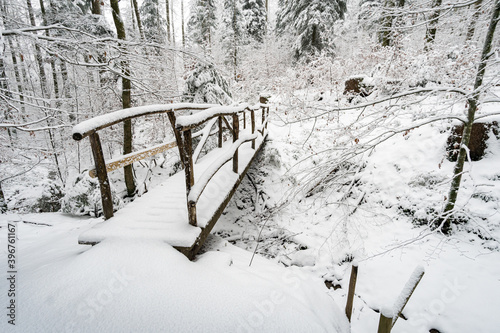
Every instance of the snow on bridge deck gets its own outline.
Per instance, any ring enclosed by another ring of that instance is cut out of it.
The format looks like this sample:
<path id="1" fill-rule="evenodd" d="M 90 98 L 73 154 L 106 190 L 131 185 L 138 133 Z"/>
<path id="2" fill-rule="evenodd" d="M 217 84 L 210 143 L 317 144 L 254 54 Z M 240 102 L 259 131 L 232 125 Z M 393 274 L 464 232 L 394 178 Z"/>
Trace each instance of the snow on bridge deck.
<path id="1" fill-rule="evenodd" d="M 184 171 L 179 172 L 116 212 L 113 217 L 97 225 L 81 234 L 79 238 L 79 244 L 96 244 L 106 239 L 139 240 L 161 240 L 175 247 L 190 248 L 196 243 L 205 227 L 223 204 L 244 175 L 254 157 L 260 149 L 265 139 L 260 136 L 256 139 L 256 150 L 251 148 L 251 142 L 246 142 L 239 147 L 239 175 L 233 172 L 231 162 L 225 164 L 214 176 L 201 195 L 197 205 L 197 227 L 190 225 L 188 219 L 185 178 Z M 225 142 L 222 148 L 217 148 L 211 151 L 194 165 L 195 184 L 217 159 L 230 149 L 232 142 Z"/>

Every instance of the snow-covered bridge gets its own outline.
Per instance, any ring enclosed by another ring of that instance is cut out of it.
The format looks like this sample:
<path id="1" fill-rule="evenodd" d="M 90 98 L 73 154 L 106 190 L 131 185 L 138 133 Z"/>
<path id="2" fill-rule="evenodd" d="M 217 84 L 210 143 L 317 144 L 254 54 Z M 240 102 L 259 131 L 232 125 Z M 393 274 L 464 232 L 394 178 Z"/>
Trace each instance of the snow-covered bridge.
<path id="1" fill-rule="evenodd" d="M 266 98 L 261 97 L 260 104 L 252 106 L 246 104 L 237 106 L 224 106 L 186 103 L 155 105 L 125 109 L 96 117 L 85 121 L 75 126 L 73 130 L 73 138 L 77 141 L 89 136 L 96 168 L 89 173 L 99 179 L 103 209 L 106 221 L 81 234 L 78 243 L 94 245 L 106 239 L 146 240 L 151 239 L 163 241 L 175 247 L 189 258 L 193 258 L 198 252 L 246 173 L 250 165 L 262 146 L 267 136 L 267 125 L 269 110 Z M 185 171 L 176 174 L 114 214 L 108 172 L 131 164 L 136 161 L 178 146 L 181 161 Z M 98 133 L 102 129 L 122 122 L 126 120 L 159 113 L 167 114 L 173 129 L 175 141 L 125 155 L 116 160 L 105 162 Z M 218 134 L 218 145 L 201 158 L 200 154 L 209 137 Z M 223 131 L 229 131 L 233 139 L 224 141 Z M 193 145 L 193 138 L 199 138 L 198 143 Z M 183 111 L 184 115 L 179 115 Z"/>

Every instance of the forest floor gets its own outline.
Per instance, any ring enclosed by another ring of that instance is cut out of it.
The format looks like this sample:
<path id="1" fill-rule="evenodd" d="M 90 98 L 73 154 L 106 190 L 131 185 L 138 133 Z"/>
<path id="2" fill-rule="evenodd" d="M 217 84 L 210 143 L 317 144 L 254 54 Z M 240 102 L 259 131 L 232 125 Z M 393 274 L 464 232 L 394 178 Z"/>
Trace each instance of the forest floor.
<path id="1" fill-rule="evenodd" d="M 380 309 L 391 308 L 416 267 L 423 266 L 425 274 L 394 328 L 393 332 L 495 332 L 500 325 L 496 312 L 500 305 L 500 216 L 499 211 L 500 191 L 500 143 L 491 136 L 485 158 L 468 166 L 458 204 L 464 220 L 449 237 L 431 230 L 432 221 L 444 204 L 454 164 L 446 159 L 446 143 L 453 121 L 445 120 L 399 132 L 367 149 L 374 138 L 418 122 L 423 111 L 432 113 L 428 106 L 420 104 L 403 113 L 387 114 L 385 118 L 375 111 L 336 112 L 319 118 L 300 121 L 274 110 L 269 140 L 222 216 L 198 259 L 192 263 L 167 245 L 155 242 L 105 242 L 94 247 L 77 245 L 78 234 L 103 221 L 99 218 L 75 217 L 60 213 L 0 215 L 2 245 L 8 238 L 8 226 L 16 221 L 16 326 L 9 325 L 4 315 L 0 331 L 38 332 L 43 331 L 137 331 L 332 332 L 347 332 L 348 328 L 343 313 L 352 262 L 358 264 L 359 270 L 351 327 L 351 332 L 376 332 Z M 169 174 L 158 167 L 153 172 L 156 184 Z M 9 261 L 6 245 L 0 256 L 2 267 Z M 6 306 L 12 298 L 2 291 L 0 302 Z M 318 96 L 302 92 L 300 98 L 315 100 Z M 4 277 L 1 290 L 9 290 L 8 280 Z M 333 104 L 326 95 L 325 103 Z"/>

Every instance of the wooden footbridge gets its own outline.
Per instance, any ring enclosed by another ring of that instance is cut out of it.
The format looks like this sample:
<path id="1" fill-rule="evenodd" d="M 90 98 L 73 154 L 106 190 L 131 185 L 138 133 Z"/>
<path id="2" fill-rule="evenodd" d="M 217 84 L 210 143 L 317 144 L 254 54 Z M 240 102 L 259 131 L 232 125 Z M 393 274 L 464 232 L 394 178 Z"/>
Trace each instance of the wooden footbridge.
<path id="1" fill-rule="evenodd" d="M 89 173 L 99 179 L 105 221 L 82 233 L 79 238 L 79 243 L 94 245 L 106 239 L 145 240 L 159 240 L 170 244 L 191 259 L 197 254 L 237 188 L 266 139 L 269 110 L 266 98 L 261 97 L 259 105 L 224 106 L 186 103 L 155 105 L 125 109 L 99 116 L 85 121 L 75 126 L 73 130 L 73 138 L 77 141 L 89 136 L 96 169 Z M 108 176 L 108 172 L 172 148 L 178 147 L 184 171 L 176 174 L 118 211 L 114 212 Z M 126 155 L 116 160 L 105 162 L 98 131 L 129 119 L 162 113 L 166 113 L 173 130 L 175 141 Z M 211 135 L 217 135 L 217 146 L 202 157 L 199 156 L 208 139 Z M 229 133 L 232 140 L 224 140 L 224 132 Z M 193 144 L 193 138 L 198 138 L 197 145 Z M 255 120 L 259 115 L 261 120 Z"/>

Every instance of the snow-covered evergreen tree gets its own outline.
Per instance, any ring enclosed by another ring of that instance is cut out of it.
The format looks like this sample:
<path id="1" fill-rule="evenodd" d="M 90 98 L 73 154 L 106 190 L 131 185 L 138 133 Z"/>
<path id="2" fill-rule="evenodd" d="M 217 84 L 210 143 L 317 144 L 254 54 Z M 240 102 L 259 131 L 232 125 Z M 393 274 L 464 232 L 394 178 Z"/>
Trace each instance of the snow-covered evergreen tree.
<path id="1" fill-rule="evenodd" d="M 266 31 L 266 9 L 264 0 L 243 0 L 242 9 L 245 20 L 246 30 L 249 36 L 253 37 L 256 41 L 261 42 L 263 41 L 263 37 Z"/>
<path id="2" fill-rule="evenodd" d="M 288 32 L 295 40 L 294 45 L 295 57 L 298 59 L 305 55 L 318 53 L 322 51 L 330 51 L 333 47 L 331 40 L 331 35 L 333 26 L 336 21 L 343 18 L 346 10 L 346 4 L 345 0 L 281 0 L 279 3 L 279 10 L 277 14 L 277 21 L 276 25 L 277 33 L 281 35 Z"/>
<path id="3" fill-rule="evenodd" d="M 230 94 L 229 85 L 227 81 L 212 64 L 198 63 L 194 69 L 189 75 L 186 81 L 187 88 L 185 93 L 187 101 L 198 103 L 208 103 L 228 105 L 232 103 L 231 92 Z"/>
<path id="4" fill-rule="evenodd" d="M 239 61 L 239 49 L 242 42 L 244 31 L 244 22 L 241 8 L 241 4 L 239 0 L 224 0 L 222 23 L 223 27 L 222 40 L 222 45 L 225 51 L 225 63 L 233 68 L 233 73 L 235 80 L 237 77 L 237 69 Z"/>
<path id="5" fill-rule="evenodd" d="M 159 0 L 144 0 L 140 8 L 141 21 L 145 39 L 150 42 L 163 43 L 166 41 L 166 32 L 164 27 L 166 23 L 162 16 L 160 15 L 159 10 Z"/>
<path id="6" fill-rule="evenodd" d="M 213 32 L 217 26 L 216 9 L 215 0 L 194 0 L 191 7 L 190 16 L 187 25 L 188 31 L 188 35 L 192 42 L 197 44 L 206 50 L 210 50 L 212 44 Z"/>

